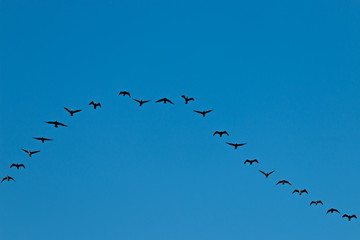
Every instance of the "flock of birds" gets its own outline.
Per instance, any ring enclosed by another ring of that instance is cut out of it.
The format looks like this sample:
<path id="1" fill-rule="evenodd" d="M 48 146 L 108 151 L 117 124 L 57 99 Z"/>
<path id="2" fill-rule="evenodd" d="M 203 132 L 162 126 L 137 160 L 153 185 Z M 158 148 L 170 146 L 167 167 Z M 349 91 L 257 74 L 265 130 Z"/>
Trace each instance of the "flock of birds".
<path id="1" fill-rule="evenodd" d="M 152 100 L 146 100 L 131 98 L 130 92 L 124 91 L 120 91 L 118 95 L 127 96 L 136 101 L 139 105 L 141 107 L 146 103 L 150 102 Z M 56 128 L 60 126 L 67 127 L 67 125 L 57 121 L 48 121 L 44 123 L 51 124 Z M 233 143 L 227 142 L 225 143 L 231 146 L 235 149 L 239 149 L 237 148 L 243 146 L 247 143 Z M 214 131 L 213 136 L 219 135 L 220 138 L 224 135 L 229 136 L 228 131 Z M 305 194 L 309 194 L 306 189 L 295 189 L 292 194 L 296 193 L 300 195 Z M 204 117 L 214 110 L 204 110 L 202 111 L 194 110 L 194 112 L 200 114 Z M 167 104 L 165 103 L 175 104 L 171 101 L 165 97 L 154 102 Z M 83 110 L 72 110 L 65 107 L 64 108 L 70 115 L 72 117 L 77 113 Z M 40 141 L 44 143 L 48 141 L 52 141 L 53 139 L 41 137 L 33 137 L 33 139 Z M 342 214 L 342 218 L 347 218 L 349 222 L 353 218 L 357 219 L 357 216 L 354 214 L 350 215 L 346 214 Z M 39 153 L 41 151 L 34 151 L 23 149 L 22 150 L 31 158 L 33 154 Z M 255 164 L 259 164 L 259 161 L 256 159 L 251 160 L 247 159 L 243 163 L 251 165 Z M 16 167 L 18 171 L 21 167 L 22 168 L 26 169 L 24 164 L 13 163 L 10 168 Z M 99 101 L 98 103 L 91 101 L 88 105 L 92 105 L 95 110 L 99 107 L 101 108 L 101 104 Z M 187 104 L 191 101 L 195 101 L 193 97 L 180 96 L 185 100 L 185 104 Z M 284 179 L 277 182 L 276 185 L 282 184 L 283 185 L 293 185 L 288 181 Z M 265 172 L 260 170 L 258 171 L 267 178 L 276 171 Z M 309 202 L 311 207 L 314 203 L 315 207 L 319 204 L 323 205 L 323 201 L 319 200 Z M 15 181 L 13 177 L 7 175 L 7 176 L 2 179 L 1 183 L 5 181 L 11 182 L 9 180 Z M 334 208 L 330 208 L 326 213 L 335 213 L 340 214 L 340 211 Z"/>

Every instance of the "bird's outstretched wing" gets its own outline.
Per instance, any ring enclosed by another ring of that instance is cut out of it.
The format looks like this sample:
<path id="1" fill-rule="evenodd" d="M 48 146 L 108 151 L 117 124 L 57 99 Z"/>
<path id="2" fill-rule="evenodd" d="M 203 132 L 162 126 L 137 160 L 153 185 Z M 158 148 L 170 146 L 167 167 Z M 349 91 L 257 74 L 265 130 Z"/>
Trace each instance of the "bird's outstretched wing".
<path id="1" fill-rule="evenodd" d="M 257 159 L 254 159 L 253 162 L 259 163 Z"/>
<path id="2" fill-rule="evenodd" d="M 81 112 L 83 110 L 76 110 L 74 111 L 72 112 L 74 113 Z"/>
<path id="3" fill-rule="evenodd" d="M 275 172 L 276 171 L 272 171 L 267 174 L 269 175 Z"/>
<path id="4" fill-rule="evenodd" d="M 353 218 L 357 219 L 357 216 L 355 214 L 350 217 Z"/>
<path id="5" fill-rule="evenodd" d="M 258 171 L 260 172 L 266 176 L 266 173 L 260 170 Z"/>
<path id="6" fill-rule="evenodd" d="M 217 131 L 215 131 L 213 135 L 214 136 L 217 134 L 221 134 Z"/>
<path id="7" fill-rule="evenodd" d="M 48 121 L 44 123 L 52 124 L 56 124 L 56 122 L 52 121 Z"/>
<path id="8" fill-rule="evenodd" d="M 1 183 L 7 179 L 6 177 L 2 179 Z"/>
<path id="9" fill-rule="evenodd" d="M 20 164 L 19 167 L 21 167 L 25 168 L 24 164 Z"/>
<path id="10" fill-rule="evenodd" d="M 203 112 L 206 114 L 212 112 L 214 110 L 209 110 L 207 111 Z"/>
<path id="11" fill-rule="evenodd" d="M 17 166 L 14 164 L 13 163 L 10 167 L 10 168 L 15 167 Z"/>
<path id="12" fill-rule="evenodd" d="M 171 100 L 167 99 L 167 103 L 168 102 L 172 104 L 174 104 Z"/>
<path id="13" fill-rule="evenodd" d="M 145 101 L 142 102 L 145 103 L 152 101 L 150 100 L 147 100 Z"/>
<path id="14" fill-rule="evenodd" d="M 321 200 L 317 202 L 320 204 L 323 205 L 323 202 Z"/>
<path id="15" fill-rule="evenodd" d="M 284 183 L 291 185 L 293 185 L 291 183 L 285 180 Z"/>
<path id="16" fill-rule="evenodd" d="M 279 181 L 275 184 L 277 185 L 283 182 L 284 181 Z"/>
<path id="17" fill-rule="evenodd" d="M 33 151 L 29 153 L 34 154 L 39 152 L 41 151 Z"/>
<path id="18" fill-rule="evenodd" d="M 245 165 L 248 161 L 250 164 L 251 160 L 250 162 L 247 158 L 247 161 L 246 159 L 244 163 Z"/>
<path id="19" fill-rule="evenodd" d="M 192 97 L 187 99 L 189 100 L 187 101 L 192 101 L 190 100 L 194 101 L 194 98 Z"/>
<path id="20" fill-rule="evenodd" d="M 163 98 L 158 100 L 157 99 L 156 103 L 160 102 L 164 102 L 165 100 L 165 98 Z"/>
<path id="21" fill-rule="evenodd" d="M 142 101 L 132 98 L 133 100 L 139 103 Z"/>
<path id="22" fill-rule="evenodd" d="M 308 191 L 305 189 L 303 189 L 302 192 L 308 194 Z"/>
<path id="23" fill-rule="evenodd" d="M 58 122 L 57 124 L 61 126 L 67 127 L 68 126 L 62 123 Z"/>
<path id="24" fill-rule="evenodd" d="M 228 137 L 229 135 L 226 130 L 225 132 L 224 130 L 223 134 L 226 134 Z"/>
<path id="25" fill-rule="evenodd" d="M 203 112 L 195 110 L 192 110 L 195 112 L 201 114 L 203 114 Z"/>
<path id="26" fill-rule="evenodd" d="M 347 217 L 349 218 L 350 217 L 346 214 L 345 213 L 342 217 L 342 218 Z"/>
<path id="27" fill-rule="evenodd" d="M 9 181 L 10 180 L 16 181 L 11 177 L 9 177 Z"/>
<path id="28" fill-rule="evenodd" d="M 293 194 L 297 192 L 298 194 L 299 190 L 295 189 L 292 193 Z"/>
<path id="29" fill-rule="evenodd" d="M 90 105 L 94 105 L 96 104 L 92 101 L 88 104 Z"/>
<path id="30" fill-rule="evenodd" d="M 24 152 L 29 153 L 30 151 L 23 149 L 22 149 Z"/>
<path id="31" fill-rule="evenodd" d="M 72 112 L 68 109 L 69 108 L 64 107 L 64 109 L 70 113 Z"/>
<path id="32" fill-rule="evenodd" d="M 313 204 L 316 204 L 315 201 L 311 201 L 310 206 Z"/>
<path id="33" fill-rule="evenodd" d="M 232 143 L 226 142 L 227 144 L 232 146 L 236 146 L 236 145 Z"/>

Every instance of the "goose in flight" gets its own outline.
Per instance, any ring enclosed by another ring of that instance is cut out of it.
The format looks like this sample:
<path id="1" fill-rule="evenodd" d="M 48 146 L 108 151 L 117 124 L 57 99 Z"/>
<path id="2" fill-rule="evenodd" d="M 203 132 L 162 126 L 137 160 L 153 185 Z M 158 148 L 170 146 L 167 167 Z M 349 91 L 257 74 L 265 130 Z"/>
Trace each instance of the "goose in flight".
<path id="1" fill-rule="evenodd" d="M 232 143 L 226 142 L 227 144 L 235 147 L 236 150 L 239 146 L 242 146 L 246 144 L 247 143 L 239 143 L 241 144 L 236 143 Z"/>
<path id="2" fill-rule="evenodd" d="M 284 185 L 285 184 L 292 185 L 289 181 L 285 180 L 282 180 L 278 182 L 277 183 L 276 185 L 280 184 Z"/>
<path id="3" fill-rule="evenodd" d="M 336 212 L 340 214 L 340 212 L 336 209 L 332 208 L 328 210 L 326 214 L 330 213 L 328 212 L 332 213 Z"/>
<path id="4" fill-rule="evenodd" d="M 173 102 L 165 97 L 164 98 L 157 100 L 156 103 L 163 102 L 165 104 L 168 102 L 172 104 L 175 104 Z"/>
<path id="5" fill-rule="evenodd" d="M 68 108 L 64 107 L 65 110 L 70 113 L 70 116 L 74 116 L 72 115 L 78 112 L 83 111 L 81 110 L 69 110 Z"/>
<path id="6" fill-rule="evenodd" d="M 209 110 L 205 111 L 204 109 L 204 111 L 200 111 L 194 110 L 194 112 L 198 113 L 203 115 L 204 118 L 206 114 L 211 112 L 214 110 Z"/>
<path id="7" fill-rule="evenodd" d="M 342 217 L 342 218 L 347 217 L 349 222 L 350 221 L 352 217 L 353 218 L 357 219 L 357 216 L 354 214 L 350 216 L 346 214 L 345 213 Z"/>
<path id="8" fill-rule="evenodd" d="M 43 143 L 46 141 L 52 141 L 53 139 L 46 138 L 42 137 L 41 138 L 37 137 L 33 137 L 33 139 L 39 140 Z"/>
<path id="9" fill-rule="evenodd" d="M 260 170 L 258 171 L 265 175 L 266 178 L 268 178 L 270 174 L 271 174 L 275 171 L 272 171 L 268 173 L 263 172 L 263 171 Z"/>
<path id="10" fill-rule="evenodd" d="M 217 133 L 221 138 L 223 134 L 227 135 L 228 136 L 230 135 L 226 132 L 228 131 L 214 131 L 216 132 L 212 135 L 215 136 Z"/>
<path id="11" fill-rule="evenodd" d="M 134 99 L 134 98 L 132 99 L 140 104 L 139 106 L 141 107 L 144 103 L 150 102 L 152 100 L 147 100 L 143 101 L 142 99 L 140 100 Z"/>
<path id="12" fill-rule="evenodd" d="M 24 152 L 28 153 L 29 157 L 32 157 L 32 154 L 35 154 L 41 151 L 33 151 L 22 149 Z"/>
<path id="13" fill-rule="evenodd" d="M 319 204 L 323 205 L 323 202 L 320 200 L 316 201 L 311 201 L 310 206 L 313 204 L 318 205 Z"/>
<path id="14" fill-rule="evenodd" d="M 101 107 L 101 103 L 100 102 L 98 103 L 94 103 L 96 102 L 92 101 L 88 104 L 91 105 L 93 105 L 94 109 L 98 108 L 96 107 Z"/>
<path id="15" fill-rule="evenodd" d="M 185 104 L 188 104 L 189 101 L 194 101 L 194 98 L 190 97 L 192 98 L 189 98 L 184 95 L 180 96 L 183 98 L 184 98 L 185 102 Z"/>
<path id="16" fill-rule="evenodd" d="M 253 159 L 253 160 L 246 159 L 244 163 L 245 164 L 248 162 L 251 166 L 255 161 L 255 163 L 259 163 L 257 159 Z"/>
<path id="17" fill-rule="evenodd" d="M 59 122 L 56 120 L 57 121 L 52 121 L 44 122 L 50 124 L 54 124 L 54 127 L 57 128 L 58 128 L 59 124 L 61 126 L 67 127 L 68 126 L 64 124 Z"/>
<path id="18" fill-rule="evenodd" d="M 3 178 L 1 182 L 1 183 L 6 180 L 8 181 L 12 180 L 15 181 L 12 177 L 8 176 L 7 176 Z"/>
<path id="19" fill-rule="evenodd" d="M 21 167 L 25 168 L 24 164 L 15 164 L 13 163 L 10 167 L 10 168 L 15 167 L 19 170 L 20 166 Z"/>
<path id="20" fill-rule="evenodd" d="M 118 95 L 119 97 L 120 95 L 124 96 L 129 95 L 127 96 L 131 97 L 130 93 L 126 91 L 120 91 Z"/>
<path id="21" fill-rule="evenodd" d="M 296 189 L 291 193 L 293 194 L 297 192 L 298 193 L 300 194 L 298 195 L 302 195 L 302 193 L 304 193 L 308 194 L 307 190 L 306 189 L 302 189 L 298 190 Z"/>

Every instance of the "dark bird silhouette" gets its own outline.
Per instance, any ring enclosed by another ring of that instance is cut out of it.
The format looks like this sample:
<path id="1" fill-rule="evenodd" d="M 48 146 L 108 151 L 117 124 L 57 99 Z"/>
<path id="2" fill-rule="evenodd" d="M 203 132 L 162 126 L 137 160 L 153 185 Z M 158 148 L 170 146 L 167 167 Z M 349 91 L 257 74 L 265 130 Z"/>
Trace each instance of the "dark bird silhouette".
<path id="1" fill-rule="evenodd" d="M 24 152 L 28 153 L 29 157 L 32 157 L 32 154 L 35 154 L 41 151 L 33 151 L 22 149 Z"/>
<path id="2" fill-rule="evenodd" d="M 298 190 L 296 189 L 291 193 L 293 194 L 297 192 L 298 193 L 300 194 L 298 195 L 302 195 L 302 193 L 304 193 L 308 194 L 307 190 L 306 189 L 302 189 Z"/>
<path id="3" fill-rule="evenodd" d="M 46 141 L 52 141 L 53 139 L 46 138 L 42 137 L 41 138 L 37 137 L 33 137 L 33 139 L 39 140 L 43 143 Z"/>
<path id="4" fill-rule="evenodd" d="M 15 181 L 12 177 L 8 176 L 7 176 L 3 178 L 1 182 L 1 183 L 6 180 L 8 181 L 12 180 Z"/>
<path id="5" fill-rule="evenodd" d="M 350 216 L 346 214 L 345 213 L 342 217 L 342 218 L 347 217 L 349 222 L 350 221 L 352 217 L 353 218 L 357 219 L 357 216 L 354 214 Z"/>
<path id="6" fill-rule="evenodd" d="M 156 103 L 163 102 L 165 104 L 168 102 L 172 104 L 175 104 L 173 102 L 165 97 L 164 98 L 157 100 Z"/>
<path id="7" fill-rule="evenodd" d="M 214 131 L 216 132 L 213 134 L 214 137 L 217 133 L 221 138 L 223 134 L 226 134 L 228 136 L 230 135 L 226 132 L 228 131 Z"/>
<path id="8" fill-rule="evenodd" d="M 253 160 L 246 159 L 244 163 L 245 164 L 248 162 L 251 166 L 255 161 L 255 163 L 259 163 L 257 159 L 253 159 Z"/>
<path id="9" fill-rule="evenodd" d="M 320 200 L 316 201 L 311 201 L 310 206 L 313 204 L 318 205 L 319 204 L 323 205 L 323 202 Z"/>
<path id="10" fill-rule="evenodd" d="M 124 96 L 129 95 L 127 96 L 131 97 L 130 93 L 126 91 L 120 91 L 118 95 L 118 96 L 123 95 Z"/>
<path id="11" fill-rule="evenodd" d="M 258 171 L 265 175 L 266 178 L 268 178 L 270 174 L 271 174 L 275 171 L 272 171 L 268 173 L 263 172 L 263 171 L 260 170 Z"/>
<path id="12" fill-rule="evenodd" d="M 336 209 L 332 208 L 328 210 L 326 214 L 330 213 L 328 212 L 332 213 L 336 212 L 340 214 L 340 212 Z"/>
<path id="13" fill-rule="evenodd" d="M 93 105 L 94 109 L 98 108 L 96 107 L 101 107 L 101 103 L 100 102 L 98 103 L 94 103 L 96 102 L 92 101 L 88 104 L 91 105 Z"/>
<path id="14" fill-rule="evenodd" d="M 283 180 L 279 181 L 276 185 L 281 184 L 285 185 L 284 184 L 292 185 L 289 181 L 285 180 Z"/>
<path id="15" fill-rule="evenodd" d="M 226 142 L 227 144 L 235 147 L 236 150 L 239 146 L 242 146 L 246 144 L 246 143 L 237 144 L 239 143 L 232 143 Z"/>
<path id="16" fill-rule="evenodd" d="M 74 116 L 72 115 L 78 112 L 83 111 L 81 110 L 69 110 L 68 108 L 64 107 L 65 110 L 70 113 L 70 116 Z"/>
<path id="17" fill-rule="evenodd" d="M 134 98 L 132 99 L 140 104 L 140 108 L 144 103 L 150 102 L 152 100 L 147 100 L 143 101 L 142 99 L 140 100 L 134 99 Z"/>
<path id="18" fill-rule="evenodd" d="M 204 111 L 200 111 L 194 110 L 194 112 L 204 115 L 203 116 L 204 118 L 206 114 L 212 112 L 213 110 Z"/>
<path id="19" fill-rule="evenodd" d="M 184 98 L 185 102 L 185 104 L 188 104 L 189 101 L 194 101 L 194 98 L 190 97 L 192 98 L 189 98 L 184 95 L 180 96 L 183 98 Z"/>
<path id="20" fill-rule="evenodd" d="M 10 168 L 15 167 L 19 170 L 20 166 L 21 167 L 25 168 L 24 164 L 15 164 L 13 163 L 10 167 Z"/>
<path id="21" fill-rule="evenodd" d="M 50 124 L 54 124 L 54 127 L 57 128 L 58 128 L 59 124 L 61 126 L 67 127 L 68 126 L 64 124 L 59 122 L 56 120 L 57 121 L 52 121 L 44 122 Z"/>

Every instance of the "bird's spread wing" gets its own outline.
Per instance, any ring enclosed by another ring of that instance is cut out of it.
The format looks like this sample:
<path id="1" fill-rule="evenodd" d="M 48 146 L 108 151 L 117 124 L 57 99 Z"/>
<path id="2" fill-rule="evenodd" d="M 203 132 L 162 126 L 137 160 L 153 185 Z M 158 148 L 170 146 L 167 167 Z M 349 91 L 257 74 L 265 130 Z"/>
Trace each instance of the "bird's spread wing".
<path id="1" fill-rule="evenodd" d="M 316 204 L 315 203 L 313 200 L 310 204 L 311 207 L 312 204 Z"/>
<path id="2" fill-rule="evenodd" d="M 228 137 L 229 135 L 227 132 L 227 131 L 222 132 L 227 135 Z"/>
<path id="3" fill-rule="evenodd" d="M 193 111 L 200 114 L 202 114 L 202 112 L 195 110 Z"/>
<path id="4" fill-rule="evenodd" d="M 11 168 L 17 165 L 13 164 L 9 167 Z"/>
<path id="5" fill-rule="evenodd" d="M 91 105 L 91 104 L 95 105 L 96 104 L 92 101 L 88 104 Z"/>
<path id="6" fill-rule="evenodd" d="M 259 163 L 257 159 L 252 160 L 257 163 Z"/>
<path id="7" fill-rule="evenodd" d="M 281 181 L 280 181 L 275 184 L 277 185 L 281 183 L 283 182 Z"/>
<path id="8" fill-rule="evenodd" d="M 299 192 L 299 190 L 294 190 L 293 193 Z"/>
<path id="9" fill-rule="evenodd" d="M 273 173 L 275 171 L 270 171 L 272 172 L 268 173 L 269 175 Z"/>
<path id="10" fill-rule="evenodd" d="M 166 100 L 164 99 L 160 99 L 156 101 L 156 103 L 161 102 Z"/>
<path id="11" fill-rule="evenodd" d="M 32 139 L 41 140 L 41 138 L 36 137 L 32 137 L 34 138 Z"/>
<path id="12" fill-rule="evenodd" d="M 132 98 L 133 100 L 139 103 L 140 103 L 140 100 L 139 100 Z"/>
<path id="13" fill-rule="evenodd" d="M 266 175 L 266 173 L 260 170 L 258 171 L 260 172 L 265 175 Z"/>
<path id="14" fill-rule="evenodd" d="M 247 158 L 247 160 L 245 160 L 244 164 L 248 163 L 247 162 L 251 163 L 250 162 Z"/>
<path id="15" fill-rule="evenodd" d="M 24 149 L 22 149 L 24 152 L 28 153 L 30 152 Z"/>
<path id="16" fill-rule="evenodd" d="M 44 122 L 50 124 L 55 124 L 55 122 L 53 121 L 47 121 L 49 122 Z"/>
<path id="17" fill-rule="evenodd" d="M 217 134 L 221 134 L 217 131 L 215 131 L 213 135 L 214 136 Z"/>
<path id="18" fill-rule="evenodd" d="M 58 122 L 58 126 L 59 125 L 67 127 L 68 126 L 62 123 Z"/>
<path id="19" fill-rule="evenodd" d="M 323 202 L 322 201 L 318 201 L 318 203 L 323 205 Z"/>
<path id="20" fill-rule="evenodd" d="M 19 167 L 21 167 L 25 168 L 24 164 L 20 164 Z"/>
<path id="21" fill-rule="evenodd" d="M 304 189 L 301 191 L 308 194 L 308 191 L 305 189 Z"/>
<path id="22" fill-rule="evenodd" d="M 6 177 L 2 179 L 1 183 L 5 180 L 6 180 Z"/>
<path id="23" fill-rule="evenodd" d="M 64 107 L 64 109 L 70 113 L 71 112 L 68 108 Z"/>
<path id="24" fill-rule="evenodd" d="M 77 110 L 73 111 L 73 113 L 76 113 L 81 111 L 83 110 Z"/>
<path id="25" fill-rule="evenodd" d="M 212 112 L 214 110 L 209 110 L 207 111 L 203 112 L 206 114 Z"/>
<path id="26" fill-rule="evenodd" d="M 228 145 L 235 146 L 235 144 L 227 142 L 226 142 Z"/>
<path id="27" fill-rule="evenodd" d="M 34 154 L 39 152 L 41 151 L 35 151 L 31 152 L 31 154 Z"/>
<path id="28" fill-rule="evenodd" d="M 145 103 L 152 101 L 150 100 L 147 100 L 145 101 L 142 102 Z"/>
<path id="29" fill-rule="evenodd" d="M 187 99 L 189 100 L 188 101 L 192 100 L 193 102 L 194 100 L 194 98 L 192 97 Z"/>

